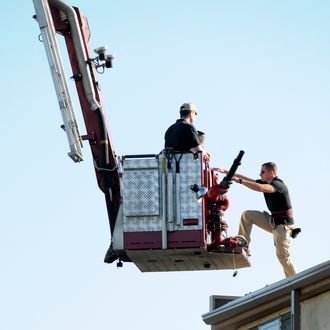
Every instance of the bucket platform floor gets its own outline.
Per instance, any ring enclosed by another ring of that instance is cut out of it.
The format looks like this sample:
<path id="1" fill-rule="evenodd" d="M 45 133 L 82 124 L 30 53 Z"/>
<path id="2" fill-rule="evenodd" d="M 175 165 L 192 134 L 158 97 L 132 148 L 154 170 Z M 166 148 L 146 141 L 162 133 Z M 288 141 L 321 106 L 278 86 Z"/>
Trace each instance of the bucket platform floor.
<path id="1" fill-rule="evenodd" d="M 244 248 L 220 248 L 215 251 L 210 252 L 203 248 L 188 248 L 186 249 L 149 250 L 127 250 L 126 253 L 133 263 L 139 268 L 141 272 L 157 272 L 180 271 L 205 270 L 237 269 L 251 266 Z"/>

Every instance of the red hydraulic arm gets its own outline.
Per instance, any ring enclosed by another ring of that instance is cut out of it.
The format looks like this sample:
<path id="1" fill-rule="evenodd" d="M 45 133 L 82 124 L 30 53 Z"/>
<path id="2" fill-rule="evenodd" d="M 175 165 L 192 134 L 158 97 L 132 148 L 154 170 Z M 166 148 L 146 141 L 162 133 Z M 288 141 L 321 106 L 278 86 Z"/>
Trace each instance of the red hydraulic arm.
<path id="1" fill-rule="evenodd" d="M 60 20 L 59 12 L 55 7 L 51 7 L 51 9 L 54 20 L 56 31 L 64 36 L 67 47 L 71 65 L 83 116 L 85 123 L 87 134 L 81 138 L 84 140 L 88 140 L 90 145 L 91 150 L 94 161 L 96 175 L 99 188 L 105 193 L 106 202 L 109 218 L 111 233 L 113 232 L 114 226 L 120 203 L 120 192 L 119 177 L 117 167 L 117 163 L 105 117 L 103 103 L 98 87 L 98 83 L 95 77 L 95 69 L 91 62 L 87 63 L 92 79 L 95 96 L 101 107 L 95 110 L 91 110 L 81 78 L 81 75 L 73 42 L 69 24 Z M 82 15 L 79 9 L 74 7 L 78 18 L 85 50 L 88 58 L 91 58 L 87 45 L 90 37 L 90 33 L 86 17 Z"/>

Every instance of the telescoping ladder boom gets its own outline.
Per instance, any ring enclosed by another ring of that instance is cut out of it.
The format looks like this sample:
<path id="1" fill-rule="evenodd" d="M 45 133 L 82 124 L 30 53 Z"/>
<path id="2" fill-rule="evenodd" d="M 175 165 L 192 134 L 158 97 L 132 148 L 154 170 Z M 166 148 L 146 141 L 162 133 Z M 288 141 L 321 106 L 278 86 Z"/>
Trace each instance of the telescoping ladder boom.
<path id="1" fill-rule="evenodd" d="M 82 151 L 81 152 L 82 144 L 81 139 L 76 119 L 74 108 L 72 103 L 68 86 L 64 71 L 59 48 L 56 38 L 56 33 L 49 6 L 48 1 L 38 0 L 33 0 L 40 29 L 43 43 L 45 48 L 50 69 L 62 117 L 63 121 L 63 126 L 62 126 L 66 133 L 70 149 L 69 155 L 75 163 L 83 160 Z"/>

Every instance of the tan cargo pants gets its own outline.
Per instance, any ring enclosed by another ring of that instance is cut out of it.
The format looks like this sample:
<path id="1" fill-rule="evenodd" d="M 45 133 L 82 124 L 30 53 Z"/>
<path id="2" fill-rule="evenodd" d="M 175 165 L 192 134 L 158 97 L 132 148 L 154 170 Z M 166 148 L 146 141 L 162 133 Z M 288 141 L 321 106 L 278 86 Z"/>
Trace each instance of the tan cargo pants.
<path id="1" fill-rule="evenodd" d="M 250 239 L 252 227 L 253 223 L 254 224 L 268 232 L 273 234 L 274 244 L 276 249 L 276 253 L 277 257 L 283 268 L 286 277 L 296 274 L 296 270 L 290 258 L 289 247 L 290 249 L 290 239 L 291 231 L 294 226 L 292 225 L 277 225 L 276 227 L 272 221 L 272 217 L 267 212 L 263 212 L 251 210 L 242 212 L 241 219 L 239 229 L 239 235 L 243 235 L 245 237 L 249 245 L 251 238 Z"/>

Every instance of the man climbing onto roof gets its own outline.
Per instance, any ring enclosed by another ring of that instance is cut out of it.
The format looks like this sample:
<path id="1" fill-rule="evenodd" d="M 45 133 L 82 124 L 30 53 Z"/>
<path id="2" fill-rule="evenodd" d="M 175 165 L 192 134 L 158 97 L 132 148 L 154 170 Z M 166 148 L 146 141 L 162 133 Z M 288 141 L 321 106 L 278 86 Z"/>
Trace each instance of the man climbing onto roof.
<path id="1" fill-rule="evenodd" d="M 261 180 L 255 180 L 240 174 L 235 174 L 232 181 L 239 183 L 252 190 L 262 192 L 264 195 L 267 206 L 271 213 L 252 210 L 247 210 L 242 213 L 239 229 L 239 235 L 243 235 L 249 244 L 253 224 L 273 234 L 275 248 L 277 257 L 283 268 L 286 277 L 296 274 L 296 270 L 291 260 L 289 251 L 290 245 L 290 236 L 295 238 L 295 230 L 301 229 L 294 229 L 294 223 L 290 198 L 287 186 L 281 179 L 277 177 L 277 165 L 271 161 L 262 165 L 260 174 Z M 222 173 L 228 173 L 227 169 L 217 169 Z"/>
<path id="2" fill-rule="evenodd" d="M 201 132 L 196 130 L 196 129 L 193 125 L 197 115 L 197 109 L 193 103 L 184 103 L 180 108 L 180 118 L 172 125 L 168 128 L 165 134 L 165 148 L 171 148 L 175 151 L 190 152 L 197 152 L 202 151 L 206 158 L 209 159 L 210 157 L 209 153 L 206 152 L 202 146 L 205 135 Z"/>

